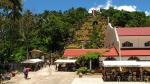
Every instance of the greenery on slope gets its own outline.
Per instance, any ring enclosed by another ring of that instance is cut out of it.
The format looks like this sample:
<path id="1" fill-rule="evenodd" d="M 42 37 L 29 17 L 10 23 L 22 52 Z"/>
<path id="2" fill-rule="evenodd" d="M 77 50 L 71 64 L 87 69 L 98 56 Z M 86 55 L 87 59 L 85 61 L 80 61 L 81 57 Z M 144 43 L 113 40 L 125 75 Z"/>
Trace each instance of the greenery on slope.
<path id="1" fill-rule="evenodd" d="M 129 26 L 150 26 L 150 16 L 146 16 L 144 12 L 137 12 L 139 11 L 133 12 L 121 11 L 110 8 L 109 10 L 101 9 L 99 13 L 98 11 L 96 16 L 91 16 L 85 8 L 72 8 L 63 12 L 59 11 L 46 11 L 40 14 L 33 14 L 30 10 L 26 11 L 22 10 L 22 4 L 21 0 L 0 0 L 0 61 L 3 62 L 17 61 L 18 62 L 25 59 L 29 55 L 29 51 L 36 48 L 48 53 L 52 53 L 57 52 L 62 53 L 65 48 L 99 48 L 103 47 L 104 34 L 104 30 L 106 29 L 107 24 L 107 20 L 108 16 L 110 18 L 110 22 L 115 26 L 120 26 L 124 27 Z M 95 20 L 98 24 L 94 25 L 92 24 Z M 71 45 L 73 46 L 69 47 L 67 47 Z"/>

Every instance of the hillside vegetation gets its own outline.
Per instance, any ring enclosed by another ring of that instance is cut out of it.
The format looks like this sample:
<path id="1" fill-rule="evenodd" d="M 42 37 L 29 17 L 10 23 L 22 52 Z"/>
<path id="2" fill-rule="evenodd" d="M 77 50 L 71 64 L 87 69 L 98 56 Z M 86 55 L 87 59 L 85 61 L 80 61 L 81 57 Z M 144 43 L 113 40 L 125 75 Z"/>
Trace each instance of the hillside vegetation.
<path id="1" fill-rule="evenodd" d="M 85 8 L 72 8 L 63 12 L 61 11 L 44 11 L 43 13 L 39 14 L 34 14 L 30 11 L 23 11 L 22 9 L 22 5 L 19 0 L 11 0 L 13 1 L 5 0 L 1 0 L 0 3 L 0 60 L 3 64 L 5 62 L 16 61 L 18 62 L 25 59 L 30 55 L 29 51 L 33 49 L 38 49 L 47 53 L 53 53 L 55 52 L 62 53 L 64 49 L 69 48 L 102 48 L 104 43 L 103 44 L 104 36 L 104 31 L 106 28 L 108 22 L 107 18 L 109 17 L 110 19 L 110 23 L 112 23 L 114 27 L 115 26 L 120 26 L 124 27 L 129 26 L 150 26 L 150 16 L 146 16 L 144 12 L 137 12 L 139 11 L 133 12 L 121 11 L 113 9 L 114 8 L 107 9 L 109 10 L 102 9 L 93 16 L 90 14 L 88 12 Z"/>

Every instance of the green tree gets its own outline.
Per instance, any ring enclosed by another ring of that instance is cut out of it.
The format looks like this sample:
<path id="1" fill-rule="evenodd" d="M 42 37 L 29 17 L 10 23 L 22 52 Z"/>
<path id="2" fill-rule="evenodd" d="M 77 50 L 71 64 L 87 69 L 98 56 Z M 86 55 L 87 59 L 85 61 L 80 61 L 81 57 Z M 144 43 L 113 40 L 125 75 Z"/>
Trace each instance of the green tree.
<path id="1" fill-rule="evenodd" d="M 50 12 L 49 14 L 47 11 L 45 15 L 45 12 L 43 16 L 42 14 L 41 17 L 38 23 L 39 25 L 36 27 L 38 28 L 37 31 L 37 39 L 40 41 L 38 42 L 37 43 L 39 47 L 39 48 L 44 49 L 46 50 L 44 51 L 50 52 L 50 51 L 54 52 L 63 50 L 66 43 L 65 43 L 67 39 L 68 38 L 70 37 L 70 33 L 71 25 L 67 22 L 63 21 L 63 18 L 59 12 L 58 14 L 55 12 Z"/>
<path id="2" fill-rule="evenodd" d="M 78 7 L 80 8 L 72 8 L 66 11 L 65 10 L 63 17 L 64 15 L 64 21 L 66 21 L 73 25 L 74 31 L 79 29 L 83 23 L 86 17 L 90 15 L 89 14 L 88 11 L 84 8 Z"/>
<path id="3" fill-rule="evenodd" d="M 18 26 L 19 22 L 18 24 L 19 17 L 21 14 L 22 9 L 21 0 L 0 0 L 0 8 L 3 13 L 2 14 L 4 18 L 5 16 L 5 20 L 6 22 L 4 26 L 6 34 L 4 37 L 5 37 L 4 41 L 6 41 L 7 38 L 8 41 L 6 42 L 7 46 L 3 48 L 3 49 L 5 53 L 3 53 L 4 58 L 5 57 L 7 56 L 7 58 L 5 59 L 13 58 L 13 53 L 16 47 L 17 47 L 17 43 L 20 36 L 19 35 L 19 24 Z M 9 44 L 9 48 L 8 46 Z"/>
<path id="4" fill-rule="evenodd" d="M 111 6 L 108 10 L 102 9 L 101 10 L 100 16 L 102 16 L 106 18 L 109 17 L 110 19 L 110 23 L 114 24 L 112 25 L 115 26 L 127 27 L 125 26 L 129 27 L 133 27 L 146 26 L 146 24 L 145 26 L 146 18 L 149 16 L 146 16 L 144 12 L 134 11 L 136 12 L 130 12 L 122 10 L 120 11 L 121 10 L 117 10 L 112 7 Z"/>
<path id="5" fill-rule="evenodd" d="M 150 16 L 147 16 L 146 19 L 144 27 L 145 26 L 150 26 Z"/>
<path id="6" fill-rule="evenodd" d="M 100 59 L 98 58 L 103 54 L 96 52 L 89 52 L 85 54 L 84 54 L 77 58 L 77 61 L 83 68 L 87 62 L 89 62 L 90 68 L 91 71 L 92 67 L 92 60 Z"/>

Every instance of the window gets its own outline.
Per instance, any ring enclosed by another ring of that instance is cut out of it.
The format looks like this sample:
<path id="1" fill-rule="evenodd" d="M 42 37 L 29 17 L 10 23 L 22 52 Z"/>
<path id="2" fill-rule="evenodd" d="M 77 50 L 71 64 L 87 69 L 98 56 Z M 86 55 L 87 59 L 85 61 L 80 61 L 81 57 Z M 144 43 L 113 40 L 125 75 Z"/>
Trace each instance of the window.
<path id="1" fill-rule="evenodd" d="M 127 41 L 123 43 L 122 42 L 122 47 L 133 47 L 133 43 L 132 43 L 128 41 Z"/>
<path id="2" fill-rule="evenodd" d="M 149 41 L 145 43 L 145 46 L 150 46 L 150 41 Z"/>

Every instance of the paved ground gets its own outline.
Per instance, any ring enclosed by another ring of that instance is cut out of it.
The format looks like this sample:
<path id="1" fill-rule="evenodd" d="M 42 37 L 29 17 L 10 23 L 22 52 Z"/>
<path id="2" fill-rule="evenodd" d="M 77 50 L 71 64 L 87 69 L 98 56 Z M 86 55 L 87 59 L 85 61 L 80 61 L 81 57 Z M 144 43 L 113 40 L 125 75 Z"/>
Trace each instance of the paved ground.
<path id="1" fill-rule="evenodd" d="M 51 68 L 47 67 L 40 70 L 36 72 L 29 72 L 29 76 L 31 79 L 26 80 L 22 77 L 24 77 L 23 74 L 18 75 L 10 80 L 11 81 L 6 82 L 6 84 L 71 84 L 73 80 L 76 76 L 75 73 L 71 72 L 56 72 L 54 71 L 54 67 L 52 66 Z"/>
<path id="2" fill-rule="evenodd" d="M 150 83 L 140 82 L 105 82 L 100 78 L 88 78 L 84 77 L 86 78 L 75 78 L 72 83 L 73 84 L 150 84 Z"/>
<path id="3" fill-rule="evenodd" d="M 51 65 L 51 68 L 47 67 L 40 70 L 36 72 L 31 72 L 30 71 L 29 76 L 31 79 L 27 80 L 24 79 L 23 73 L 20 74 L 16 76 L 9 81 L 4 84 L 150 84 L 150 83 L 140 82 L 104 82 L 101 77 L 101 75 L 88 75 L 84 76 L 81 78 L 80 78 L 73 72 L 56 72 L 53 65 L 52 67 Z"/>

